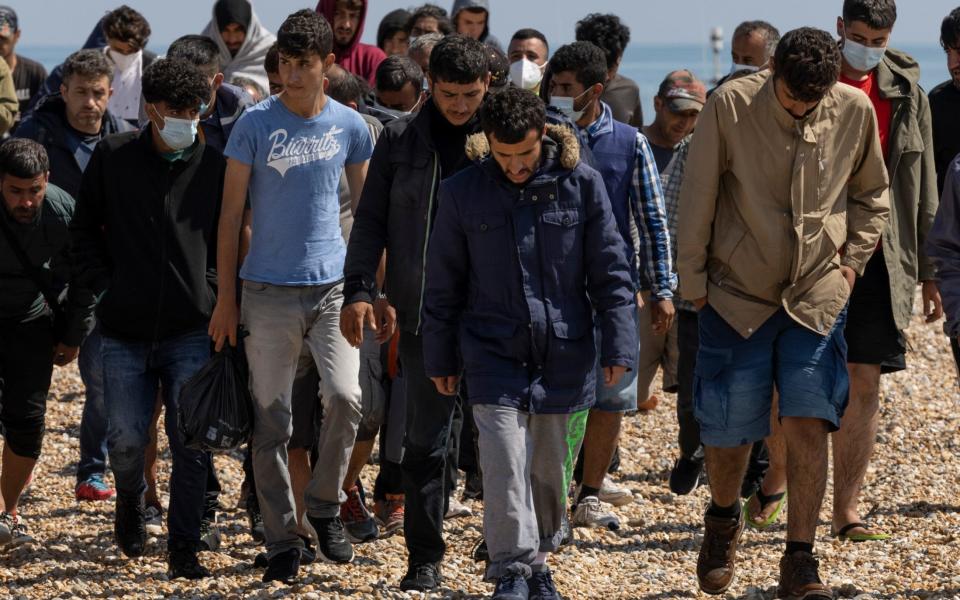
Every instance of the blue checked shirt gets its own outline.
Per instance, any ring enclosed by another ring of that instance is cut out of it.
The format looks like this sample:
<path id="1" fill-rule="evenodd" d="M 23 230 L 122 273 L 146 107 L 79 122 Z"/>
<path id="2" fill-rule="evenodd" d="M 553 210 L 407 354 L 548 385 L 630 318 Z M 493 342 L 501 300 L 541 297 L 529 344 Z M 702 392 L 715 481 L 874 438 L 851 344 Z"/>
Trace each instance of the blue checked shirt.
<path id="1" fill-rule="evenodd" d="M 690 142 L 693 136 L 686 136 L 674 149 L 674 155 L 661 175 L 664 203 L 666 209 L 667 221 L 671 244 L 671 255 L 676 257 L 677 249 L 677 238 L 680 190 L 683 178 Z M 677 308 L 692 311 L 696 310 L 692 303 L 675 296 L 674 303 Z M 674 269 L 674 276 L 676 279 L 676 273 Z"/>
<path id="2" fill-rule="evenodd" d="M 639 236 L 639 243 L 636 247 L 640 262 L 640 290 L 650 290 L 653 299 L 671 299 L 677 286 L 677 278 L 672 264 L 671 243 L 672 234 L 668 229 L 667 217 L 660 177 L 652 151 L 645 136 L 638 131 L 636 145 L 636 163 L 632 177 L 631 196 L 631 211 Z M 601 103 L 603 111 L 600 117 L 585 129 L 591 143 L 597 135 L 611 132 L 613 127 L 612 111 L 606 103 Z"/>

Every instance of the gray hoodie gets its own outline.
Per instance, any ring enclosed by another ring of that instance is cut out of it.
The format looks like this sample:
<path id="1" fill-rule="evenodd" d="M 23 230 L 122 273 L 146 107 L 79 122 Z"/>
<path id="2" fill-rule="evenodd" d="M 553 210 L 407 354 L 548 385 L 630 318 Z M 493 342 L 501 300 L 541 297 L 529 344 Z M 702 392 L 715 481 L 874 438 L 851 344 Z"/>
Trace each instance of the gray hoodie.
<path id="1" fill-rule="evenodd" d="M 487 24 L 479 40 L 485 44 L 496 48 L 502 51 L 503 49 L 498 39 L 489 33 L 489 23 L 490 13 L 488 0 L 455 0 L 451 12 L 451 22 L 456 27 L 457 16 L 460 11 L 470 8 L 484 10 L 487 14 Z"/>

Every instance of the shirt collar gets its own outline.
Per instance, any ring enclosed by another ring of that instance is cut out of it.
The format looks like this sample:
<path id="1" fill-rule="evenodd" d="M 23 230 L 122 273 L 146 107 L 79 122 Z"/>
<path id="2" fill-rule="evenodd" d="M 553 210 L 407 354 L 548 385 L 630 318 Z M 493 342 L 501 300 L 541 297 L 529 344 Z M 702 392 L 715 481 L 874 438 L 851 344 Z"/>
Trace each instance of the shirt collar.
<path id="1" fill-rule="evenodd" d="M 591 139 L 601 135 L 608 134 L 613 131 L 613 120 L 611 108 L 605 103 L 601 101 L 601 114 L 595 121 L 586 127 L 587 134 Z"/>

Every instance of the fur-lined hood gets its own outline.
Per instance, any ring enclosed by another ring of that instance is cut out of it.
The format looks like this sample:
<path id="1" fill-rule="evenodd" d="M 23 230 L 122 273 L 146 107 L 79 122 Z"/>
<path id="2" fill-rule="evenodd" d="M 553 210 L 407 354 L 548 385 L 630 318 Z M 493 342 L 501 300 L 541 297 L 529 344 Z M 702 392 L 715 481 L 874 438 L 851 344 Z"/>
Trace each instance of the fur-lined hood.
<path id="1" fill-rule="evenodd" d="M 556 148 L 556 152 L 560 165 L 567 170 L 573 170 L 579 162 L 580 156 L 580 146 L 576 135 L 570 128 L 558 125 L 547 124 L 545 138 L 545 150 L 547 150 L 547 144 Z M 481 132 L 467 137 L 465 151 L 467 158 L 474 161 L 478 161 L 487 156 L 490 151 L 488 140 L 485 133 Z"/>

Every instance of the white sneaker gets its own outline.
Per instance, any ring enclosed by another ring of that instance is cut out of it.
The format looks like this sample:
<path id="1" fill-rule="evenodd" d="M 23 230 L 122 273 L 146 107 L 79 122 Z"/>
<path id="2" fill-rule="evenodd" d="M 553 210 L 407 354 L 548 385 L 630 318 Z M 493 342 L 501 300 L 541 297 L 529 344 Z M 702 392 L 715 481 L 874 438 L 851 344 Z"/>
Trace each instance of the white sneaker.
<path id="1" fill-rule="evenodd" d="M 162 534 L 163 517 L 162 510 L 160 507 L 153 505 L 148 505 L 144 511 L 145 529 L 149 535 L 156 536 Z"/>
<path id="2" fill-rule="evenodd" d="M 8 546 L 13 547 L 32 542 L 34 538 L 28 534 L 26 525 L 23 519 L 18 515 L 12 515 L 3 511 L 0 515 L 0 546 Z"/>
<path id="3" fill-rule="evenodd" d="M 599 528 L 604 528 L 614 531 L 620 530 L 620 523 L 618 518 L 613 514 L 604 510 L 603 509 L 598 498 L 594 496 L 585 496 L 577 505 L 570 524 L 574 527 Z"/>
<path id="4" fill-rule="evenodd" d="M 468 517 L 473 515 L 472 510 L 458 500 L 452 495 L 450 496 L 448 505 L 448 509 L 445 515 L 445 519 L 451 519 L 463 517 Z"/>
<path id="5" fill-rule="evenodd" d="M 635 499 L 633 494 L 626 486 L 618 486 L 609 476 L 605 476 L 597 497 L 601 502 L 613 505 L 618 507 L 632 503 Z"/>

